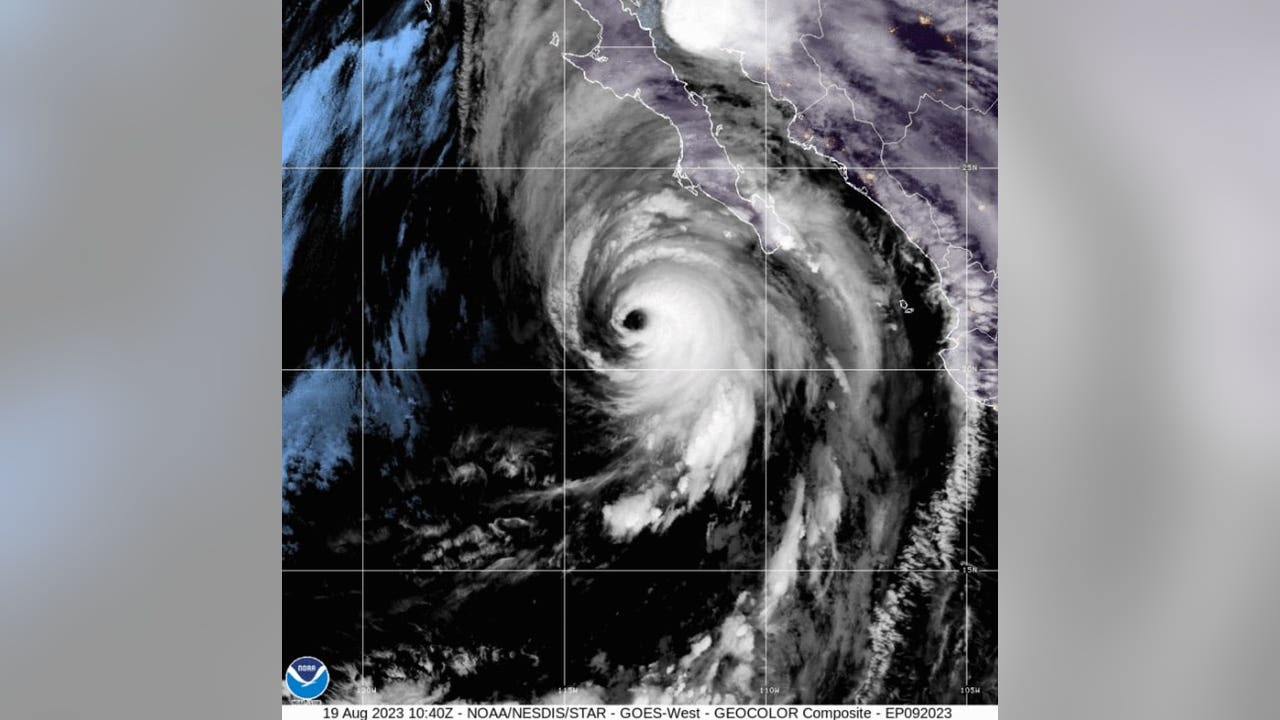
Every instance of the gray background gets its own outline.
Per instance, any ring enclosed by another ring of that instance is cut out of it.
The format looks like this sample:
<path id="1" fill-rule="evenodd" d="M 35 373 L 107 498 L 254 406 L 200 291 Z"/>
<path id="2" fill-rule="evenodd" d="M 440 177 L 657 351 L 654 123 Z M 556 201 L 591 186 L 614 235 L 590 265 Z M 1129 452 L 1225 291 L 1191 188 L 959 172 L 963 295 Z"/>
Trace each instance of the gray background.
<path id="1" fill-rule="evenodd" d="M 271 717 L 278 707 L 279 665 L 279 6 L 262 2 L 176 3 L 144 2 L 50 3 L 19 0 L 0 5 L 0 571 L 0 689 L 10 715 L 45 717 L 118 716 L 135 703 L 141 717 Z M 1278 236 L 1272 220 L 1280 171 L 1275 132 L 1280 8 L 1237 0 L 1209 5 L 1088 1 L 1005 5 L 1000 15 L 1002 311 L 1001 446 L 1001 700 L 1008 717 L 1142 716 L 1179 712 L 1262 712 L 1280 668 L 1274 598 L 1280 582 L 1276 512 L 1280 507 L 1280 374 L 1276 373 Z"/>

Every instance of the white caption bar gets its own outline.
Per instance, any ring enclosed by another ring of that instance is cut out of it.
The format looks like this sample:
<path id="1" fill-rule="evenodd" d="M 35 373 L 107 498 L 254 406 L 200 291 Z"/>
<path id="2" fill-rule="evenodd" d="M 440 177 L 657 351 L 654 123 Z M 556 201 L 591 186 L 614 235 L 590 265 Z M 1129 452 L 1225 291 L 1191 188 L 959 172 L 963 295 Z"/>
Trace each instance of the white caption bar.
<path id="1" fill-rule="evenodd" d="M 691 705 L 655 706 L 499 705 L 436 706 L 418 705 L 336 705 L 299 704 L 283 706 L 282 720 L 996 720 L 999 707 L 990 705 L 868 705 L 846 706 L 812 705 L 735 706 Z"/>

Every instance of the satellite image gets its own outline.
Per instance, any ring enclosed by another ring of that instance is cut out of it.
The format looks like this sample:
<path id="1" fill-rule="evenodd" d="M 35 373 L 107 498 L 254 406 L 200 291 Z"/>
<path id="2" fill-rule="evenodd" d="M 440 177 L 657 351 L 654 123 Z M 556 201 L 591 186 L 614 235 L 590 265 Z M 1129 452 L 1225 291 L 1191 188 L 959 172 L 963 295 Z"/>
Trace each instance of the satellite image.
<path id="1" fill-rule="evenodd" d="M 284 0 L 282 77 L 282 463 L 283 667 L 300 656 L 320 659 L 332 678 L 323 703 L 997 704 L 997 9 L 994 0 Z"/>

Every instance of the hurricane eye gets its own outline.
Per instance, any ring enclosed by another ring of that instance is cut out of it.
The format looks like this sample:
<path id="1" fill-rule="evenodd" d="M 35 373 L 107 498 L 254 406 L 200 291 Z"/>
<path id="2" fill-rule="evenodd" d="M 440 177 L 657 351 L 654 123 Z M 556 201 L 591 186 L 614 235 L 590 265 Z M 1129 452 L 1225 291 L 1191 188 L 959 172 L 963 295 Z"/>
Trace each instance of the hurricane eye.
<path id="1" fill-rule="evenodd" d="M 646 315 L 642 310 L 636 309 L 629 312 L 625 317 L 623 321 L 623 327 L 632 331 L 638 331 L 643 329 L 648 321 Z"/>

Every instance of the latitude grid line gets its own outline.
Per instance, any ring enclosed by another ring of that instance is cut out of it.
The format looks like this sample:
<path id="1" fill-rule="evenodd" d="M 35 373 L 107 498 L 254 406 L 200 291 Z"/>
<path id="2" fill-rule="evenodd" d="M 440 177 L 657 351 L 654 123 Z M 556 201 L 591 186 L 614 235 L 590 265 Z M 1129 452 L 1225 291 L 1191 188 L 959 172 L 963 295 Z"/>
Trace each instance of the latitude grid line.
<path id="1" fill-rule="evenodd" d="M 690 574 L 790 574 L 787 570 L 744 568 L 569 568 L 564 570 L 553 568 L 481 568 L 477 569 L 447 568 L 283 568 L 282 573 L 365 573 L 442 574 L 513 574 L 550 573 L 582 574 L 586 575 L 622 573 L 637 574 L 673 573 Z M 846 574 L 869 573 L 907 574 L 916 573 L 965 574 L 976 573 L 998 575 L 999 568 L 961 568 L 834 568 L 822 569 L 824 573 Z"/>
<path id="2" fill-rule="evenodd" d="M 682 368 L 678 367 L 664 368 L 610 368 L 606 370 L 576 367 L 530 367 L 508 368 L 470 367 L 385 368 L 379 367 L 353 368 L 341 367 L 316 367 L 312 368 L 281 368 L 279 372 L 364 372 L 368 373 L 385 372 L 514 372 L 584 372 L 595 373 L 618 372 L 767 372 L 789 373 L 806 372 L 893 372 L 946 373 L 955 371 L 949 368 L 858 368 L 836 367 L 790 368 L 769 367 L 751 368 Z M 999 368 L 971 368 L 971 372 L 999 373 Z"/>
<path id="3" fill-rule="evenodd" d="M 600 370 L 593 368 L 363 368 L 280 368 L 281 373 L 603 373 L 607 372 L 620 373 L 836 373 L 954 373 L 955 369 L 947 368 L 612 368 L 608 370 Z M 1001 373 L 999 368 L 971 368 L 969 373 Z"/>
<path id="4" fill-rule="evenodd" d="M 742 171 L 758 171 L 781 170 L 834 172 L 843 173 L 847 171 L 954 171 L 961 172 L 984 171 L 999 171 L 998 166 L 980 166 L 967 168 L 963 166 L 851 166 L 835 167 L 827 165 L 817 166 L 781 166 L 761 167 L 751 166 L 707 167 L 683 165 L 656 166 L 456 166 L 289 166 L 281 165 L 281 171 L 412 171 L 417 172 L 510 171 L 640 171 L 651 170 L 674 171 L 681 170 Z"/>

